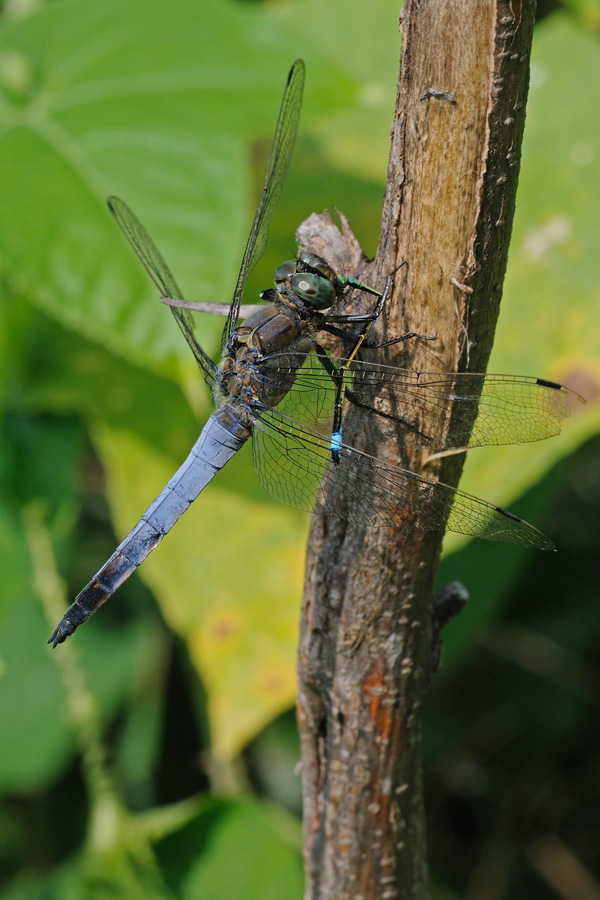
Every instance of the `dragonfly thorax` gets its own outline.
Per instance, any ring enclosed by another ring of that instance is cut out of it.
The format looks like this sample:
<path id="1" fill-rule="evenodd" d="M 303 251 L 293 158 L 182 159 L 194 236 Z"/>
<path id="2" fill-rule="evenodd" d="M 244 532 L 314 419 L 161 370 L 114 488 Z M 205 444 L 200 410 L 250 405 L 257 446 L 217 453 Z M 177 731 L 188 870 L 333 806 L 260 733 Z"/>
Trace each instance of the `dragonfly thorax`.
<path id="1" fill-rule="evenodd" d="M 261 307 L 231 334 L 223 359 L 218 367 L 213 393 L 218 407 L 230 401 L 243 403 L 249 408 L 275 405 L 285 396 L 293 384 L 297 371 L 302 365 L 313 344 L 312 334 L 315 326 L 300 315 L 298 311 L 282 303 L 276 303 L 275 307 Z"/>

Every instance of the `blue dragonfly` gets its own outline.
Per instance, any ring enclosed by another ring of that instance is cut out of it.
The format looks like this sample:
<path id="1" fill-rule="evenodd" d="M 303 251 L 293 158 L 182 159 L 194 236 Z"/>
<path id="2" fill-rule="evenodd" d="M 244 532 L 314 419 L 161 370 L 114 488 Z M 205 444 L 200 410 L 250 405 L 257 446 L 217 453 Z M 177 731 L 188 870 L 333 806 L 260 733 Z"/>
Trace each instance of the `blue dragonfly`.
<path id="1" fill-rule="evenodd" d="M 304 82 L 304 63 L 298 59 L 289 71 L 264 183 L 230 306 L 187 302 L 157 248 L 129 207 L 116 197 L 108 198 L 110 210 L 172 312 L 213 395 L 216 406 L 186 460 L 102 567 L 78 595 L 48 641 L 56 648 L 120 587 L 154 549 L 210 481 L 251 437 L 255 473 L 269 493 L 291 506 L 360 523 L 403 530 L 450 531 L 537 548 L 552 549 L 553 543 L 534 527 L 504 509 L 365 452 L 345 439 L 348 411 L 397 426 L 414 445 L 435 453 L 481 446 L 529 442 L 557 434 L 576 394 L 554 382 L 536 378 L 465 373 L 427 373 L 381 365 L 358 357 L 360 349 L 381 347 L 405 340 L 434 338 L 411 333 L 377 345 L 366 336 L 391 293 L 391 274 L 381 291 L 334 271 L 324 259 L 305 252 L 277 267 L 274 286 L 260 295 L 265 305 L 241 307 L 242 292 L 248 275 L 264 251 L 268 230 L 291 158 L 298 127 Z M 196 340 L 192 310 L 226 314 L 218 366 Z M 348 316 L 338 311 L 350 291 L 362 291 L 375 298 L 372 311 Z M 452 409 L 452 428 L 437 436 L 420 429 L 432 411 Z M 349 348 L 343 357 L 332 356 L 319 341 L 320 334 L 335 336 Z"/>

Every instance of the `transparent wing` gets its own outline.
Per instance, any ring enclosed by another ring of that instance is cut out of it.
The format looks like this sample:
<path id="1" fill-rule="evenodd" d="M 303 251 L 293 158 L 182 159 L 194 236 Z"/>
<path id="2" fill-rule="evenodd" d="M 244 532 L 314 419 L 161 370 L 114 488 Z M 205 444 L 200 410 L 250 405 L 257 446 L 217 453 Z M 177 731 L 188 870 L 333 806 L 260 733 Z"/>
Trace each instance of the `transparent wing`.
<path id="1" fill-rule="evenodd" d="M 339 464 L 332 462 L 328 436 L 306 427 L 275 410 L 264 410 L 256 419 L 253 436 L 253 459 L 257 477 L 270 494 L 290 506 L 375 526 L 387 526 L 406 531 L 453 531 L 487 539 L 543 549 L 553 549 L 553 543 L 534 527 L 504 510 L 441 483 L 435 483 L 402 468 L 388 465 L 343 443 Z"/>
<path id="2" fill-rule="evenodd" d="M 181 292 L 173 276 L 158 249 L 131 209 L 119 198 L 112 196 L 108 198 L 108 206 L 120 227 L 158 289 L 162 297 L 182 297 Z M 215 365 L 199 344 L 194 335 L 193 317 L 184 309 L 170 307 L 177 322 L 201 369 L 206 382 L 211 384 L 214 379 Z"/>
<path id="3" fill-rule="evenodd" d="M 363 410 L 366 415 L 373 414 L 402 424 L 421 446 L 431 447 L 434 451 L 491 445 L 505 445 L 535 441 L 559 434 L 563 421 L 578 402 L 584 402 L 579 395 L 556 383 L 536 378 L 505 375 L 462 373 L 422 373 L 354 360 L 351 366 L 351 376 L 346 393 L 346 402 Z M 285 414 L 313 426 L 326 426 L 331 423 L 336 393 L 336 382 L 313 352 L 307 358 L 295 378 L 293 387 L 278 408 Z M 452 406 L 452 425 L 449 434 L 440 435 L 423 433 L 424 423 L 432 420 L 432 413 L 445 411 Z M 346 362 L 342 358 L 327 357 L 333 367 L 338 368 Z M 272 355 L 267 360 L 272 371 L 276 358 Z"/>
<path id="4" fill-rule="evenodd" d="M 222 337 L 222 350 L 226 346 L 229 336 L 237 324 L 243 288 L 248 275 L 264 252 L 269 228 L 281 191 L 290 162 L 296 138 L 301 108 L 305 73 L 303 60 L 296 60 L 289 73 L 280 109 L 263 188 L 245 250 L 232 301 Z"/>

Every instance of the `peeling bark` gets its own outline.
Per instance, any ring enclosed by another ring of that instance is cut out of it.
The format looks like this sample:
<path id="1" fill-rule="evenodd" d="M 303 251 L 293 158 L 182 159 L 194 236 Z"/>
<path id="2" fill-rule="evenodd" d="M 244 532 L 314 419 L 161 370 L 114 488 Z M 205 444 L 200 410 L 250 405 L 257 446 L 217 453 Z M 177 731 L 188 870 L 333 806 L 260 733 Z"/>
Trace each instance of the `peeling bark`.
<path id="1" fill-rule="evenodd" d="M 483 371 L 487 363 L 499 307 L 515 201 L 524 119 L 534 7 L 532 0 L 408 0 L 402 17 L 403 53 L 377 260 L 366 260 L 343 217 L 341 234 L 327 214 L 312 217 L 298 230 L 301 247 L 320 254 L 338 270 L 379 286 L 404 257 L 409 264 L 395 275 L 393 296 L 377 329 L 380 341 L 409 331 L 438 336 L 435 342 L 412 341 L 386 349 L 385 362 L 421 370 Z M 301 627 L 298 715 L 302 749 L 307 900 L 395 900 L 426 897 L 426 844 L 421 775 L 421 708 L 430 676 L 432 653 L 431 596 L 442 536 L 354 526 L 340 520 L 314 518 L 309 546 Z M 428 461 L 402 442 L 402 435 L 381 425 L 367 433 L 362 418 L 347 417 L 344 432 L 362 448 L 455 485 L 463 464 L 460 456 Z M 430 431 L 452 428 L 450 411 L 442 411 L 443 421 L 422 423 Z"/>

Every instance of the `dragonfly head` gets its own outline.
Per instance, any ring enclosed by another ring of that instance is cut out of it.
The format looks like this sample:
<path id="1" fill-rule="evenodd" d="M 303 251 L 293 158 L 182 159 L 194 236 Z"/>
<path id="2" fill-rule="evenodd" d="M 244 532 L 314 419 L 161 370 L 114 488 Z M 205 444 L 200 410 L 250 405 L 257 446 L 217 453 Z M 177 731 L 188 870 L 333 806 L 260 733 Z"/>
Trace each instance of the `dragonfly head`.
<path id="1" fill-rule="evenodd" d="M 304 252 L 295 260 L 289 260 L 283 263 L 276 269 L 275 280 L 278 285 L 283 282 L 288 282 L 298 298 L 314 309 L 327 309 L 334 303 L 339 292 L 340 284 L 337 276 L 326 262 L 316 255 Z"/>

